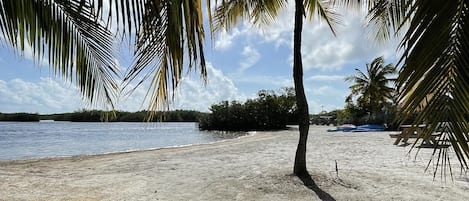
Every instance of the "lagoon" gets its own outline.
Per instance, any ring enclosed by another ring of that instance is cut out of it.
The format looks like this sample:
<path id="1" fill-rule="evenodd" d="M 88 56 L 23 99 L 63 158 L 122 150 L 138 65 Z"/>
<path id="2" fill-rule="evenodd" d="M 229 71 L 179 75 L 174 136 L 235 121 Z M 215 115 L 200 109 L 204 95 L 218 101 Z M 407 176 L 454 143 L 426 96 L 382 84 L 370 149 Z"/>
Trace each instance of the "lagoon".
<path id="1" fill-rule="evenodd" d="M 107 123 L 75 122 L 0 122 L 0 161 L 72 156 L 81 155 L 89 155 L 150 149 L 208 143 L 234 138 L 245 134 L 242 133 L 228 133 L 199 131 L 197 123 L 175 123 L 171 122 L 145 123 L 141 122 L 137 123 L 117 122 Z"/>

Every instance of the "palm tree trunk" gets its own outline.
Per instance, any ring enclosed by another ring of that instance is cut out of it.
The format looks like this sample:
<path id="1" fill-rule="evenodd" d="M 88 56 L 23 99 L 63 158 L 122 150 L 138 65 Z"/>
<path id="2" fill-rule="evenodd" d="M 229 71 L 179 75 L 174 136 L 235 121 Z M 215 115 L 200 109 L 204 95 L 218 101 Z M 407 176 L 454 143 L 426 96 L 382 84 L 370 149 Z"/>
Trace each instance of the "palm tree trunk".
<path id="1" fill-rule="evenodd" d="M 303 0 L 295 0 L 295 11 L 294 44 L 293 55 L 294 53 L 293 76 L 294 80 L 296 97 L 297 105 L 299 113 L 299 141 L 296 153 L 294 167 L 294 173 L 298 176 L 306 175 L 308 174 L 306 166 L 306 150 L 307 140 L 309 128 L 309 115 L 308 106 L 304 90 L 303 81 L 303 74 L 301 48 L 301 37 L 303 25 L 303 19 L 304 11 Z"/>

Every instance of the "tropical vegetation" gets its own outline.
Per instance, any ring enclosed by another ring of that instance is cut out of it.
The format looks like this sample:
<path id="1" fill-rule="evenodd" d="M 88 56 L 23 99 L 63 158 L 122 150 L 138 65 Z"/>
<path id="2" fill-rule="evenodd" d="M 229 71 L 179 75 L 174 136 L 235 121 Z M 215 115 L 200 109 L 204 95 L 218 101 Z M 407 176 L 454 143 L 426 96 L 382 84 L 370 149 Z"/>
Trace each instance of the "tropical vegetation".
<path id="1" fill-rule="evenodd" d="M 296 105 L 294 90 L 293 88 L 284 88 L 277 93 L 275 91 L 267 90 L 262 90 L 258 92 L 258 97 L 254 99 L 250 99 L 243 103 L 235 101 L 230 102 L 226 101 L 222 101 L 221 103 L 212 105 L 210 108 L 211 113 L 202 118 L 199 124 L 200 129 L 205 130 L 239 131 L 265 130 L 280 129 L 285 129 L 288 124 L 297 124 L 298 118 L 298 111 Z"/>
<path id="2" fill-rule="evenodd" d="M 156 1 L 142 0 L 121 1 L 117 0 L 14 0 L 0 0 L 0 29 L 4 40 L 19 51 L 24 53 L 26 46 L 31 46 L 36 60 L 48 62 L 54 74 L 75 82 L 82 93 L 92 105 L 113 107 L 119 91 L 115 80 L 119 77 L 115 53 L 115 35 L 109 31 L 111 24 L 116 24 L 119 35 L 128 35 L 129 41 L 135 40 L 135 61 L 124 79 L 124 85 L 129 89 L 132 81 L 140 77 L 151 80 L 148 98 L 150 103 L 148 109 L 154 111 L 167 108 L 167 101 L 179 84 L 186 69 L 197 69 L 204 79 L 206 74 L 203 46 L 204 37 L 202 0 L 185 1 L 177 0 Z M 419 111 L 414 124 L 425 123 L 432 126 L 424 136 L 429 136 L 436 128 L 439 122 L 446 122 L 441 143 L 449 143 L 463 166 L 468 169 L 469 149 L 468 141 L 469 87 L 468 9 L 467 0 L 438 1 L 416 0 L 334 0 L 330 1 L 312 0 L 295 0 L 295 12 L 293 44 L 293 66 L 295 90 L 299 114 L 300 135 L 294 168 L 295 175 L 306 174 L 306 146 L 309 122 L 308 108 L 302 80 L 301 37 L 303 18 L 307 15 L 310 19 L 315 16 L 323 17 L 329 25 L 334 24 L 335 15 L 328 8 L 328 2 L 348 7 L 365 8 L 368 12 L 369 25 L 377 39 L 387 39 L 394 35 L 402 34 L 400 49 L 402 55 L 397 65 L 400 69 L 397 83 L 401 108 L 398 118 L 403 119 Z M 225 1 L 215 2 L 215 28 L 230 28 L 242 17 L 257 24 L 266 24 L 274 20 L 281 8 L 285 7 L 287 0 L 248 1 Z M 446 149 L 441 149 L 438 155 L 438 162 L 447 163 L 449 157 Z M 206 0 L 208 19 L 212 21 L 210 0 Z M 103 10 L 104 2 L 110 3 L 110 8 L 107 14 Z M 142 82 L 137 80 L 137 86 Z"/>
<path id="3" fill-rule="evenodd" d="M 7 121 L 26 122 L 31 122 L 38 121 L 40 120 L 40 116 L 38 114 L 20 113 L 0 113 L 0 121 Z"/>
<path id="4" fill-rule="evenodd" d="M 353 83 L 349 88 L 351 92 L 346 98 L 347 105 L 345 109 L 350 113 L 354 124 L 364 124 L 368 123 L 373 124 L 381 124 L 385 123 L 386 115 L 395 111 L 396 105 L 392 102 L 393 96 L 396 92 L 394 85 L 395 79 L 391 77 L 396 74 L 395 67 L 391 64 L 384 65 L 384 61 L 383 57 L 378 57 L 371 62 L 371 64 L 366 64 L 366 71 L 364 72 L 357 68 L 355 69 L 356 74 L 345 78 L 345 80 Z M 362 119 L 366 116 L 364 123 Z"/>
<path id="5" fill-rule="evenodd" d="M 334 2 L 349 7 L 365 7 L 368 11 L 369 26 L 378 40 L 386 40 L 393 36 L 402 36 L 399 48 L 402 54 L 397 65 L 401 67 L 397 81 L 397 86 L 399 93 L 400 110 L 397 119 L 404 120 L 413 115 L 418 114 L 412 124 L 426 124 L 431 127 L 425 131 L 423 138 L 427 138 L 435 131 L 439 125 L 443 126 L 442 137 L 438 143 L 443 144 L 449 143 L 459 161 L 464 169 L 468 169 L 469 149 L 469 123 L 466 117 L 469 112 L 469 58 L 469 45 L 468 41 L 469 27 L 468 2 L 464 0 L 438 1 L 412 0 L 378 0 L 374 1 L 344 0 Z M 448 147 L 434 151 L 437 166 L 441 163 L 445 168 L 449 163 Z"/>

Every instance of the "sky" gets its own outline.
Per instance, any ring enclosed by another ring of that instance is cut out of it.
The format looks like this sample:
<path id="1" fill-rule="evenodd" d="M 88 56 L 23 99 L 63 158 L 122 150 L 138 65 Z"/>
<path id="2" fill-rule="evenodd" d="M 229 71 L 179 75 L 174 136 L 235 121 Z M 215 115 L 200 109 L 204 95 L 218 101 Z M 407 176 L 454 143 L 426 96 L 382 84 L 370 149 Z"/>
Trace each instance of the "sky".
<path id="1" fill-rule="evenodd" d="M 292 68 L 292 48 L 294 7 L 290 4 L 271 25 L 261 27 L 253 26 L 246 20 L 230 31 L 216 34 L 213 42 L 207 33 L 205 51 L 208 73 L 208 82 L 206 86 L 195 72 L 187 74 L 170 105 L 170 109 L 184 109 L 208 112 L 211 105 L 224 100 L 244 101 L 257 96 L 257 92 L 262 89 L 277 90 L 283 87 L 293 87 Z M 326 23 L 305 21 L 302 45 L 305 90 L 311 114 L 343 108 L 345 98 L 350 92 L 348 88 L 351 84 L 344 81 L 344 78 L 354 74 L 356 68 L 364 71 L 365 65 L 377 57 L 384 56 L 386 64 L 396 62 L 397 39 L 378 44 L 370 39 L 369 32 L 364 26 L 364 14 L 346 14 L 341 17 L 341 23 L 338 27 L 337 36 L 333 35 Z M 25 112 L 45 114 L 77 111 L 83 109 L 90 109 L 73 84 L 50 73 L 47 63 L 35 63 L 30 47 L 23 53 L 13 50 L 4 40 L 0 40 L 0 113 Z M 120 98 L 116 109 L 127 111 L 137 111 L 146 109 L 148 105 L 144 100 L 147 85 L 143 84 L 132 95 Z M 130 45 L 121 45 L 119 60 L 123 73 L 129 66 L 132 51 Z M 209 33 L 208 26 L 205 31 Z"/>

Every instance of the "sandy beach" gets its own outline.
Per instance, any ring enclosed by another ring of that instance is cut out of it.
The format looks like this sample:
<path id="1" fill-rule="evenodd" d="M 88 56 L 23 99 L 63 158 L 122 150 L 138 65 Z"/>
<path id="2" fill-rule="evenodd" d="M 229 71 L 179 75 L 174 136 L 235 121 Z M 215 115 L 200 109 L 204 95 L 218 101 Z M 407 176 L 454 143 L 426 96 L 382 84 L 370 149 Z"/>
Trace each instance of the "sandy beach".
<path id="1" fill-rule="evenodd" d="M 253 135 L 211 144 L 126 153 L 33 160 L 13 161 L 0 162 L 0 200 L 267 200 L 321 200 L 316 192 L 305 186 L 301 180 L 291 175 L 298 134 L 296 130 L 273 132 L 258 132 Z M 421 149 L 419 155 L 415 158 L 415 151 L 407 156 L 410 146 L 395 146 L 388 132 L 346 133 L 340 132 L 330 133 L 326 132 L 327 127 L 311 127 L 308 145 L 308 168 L 318 188 L 335 200 L 469 200 L 469 176 L 460 173 L 457 160 L 453 157 L 453 180 L 448 176 L 446 182 L 439 175 L 433 180 L 433 168 L 424 173 L 432 149 Z M 336 161 L 338 169 L 336 173 Z"/>

